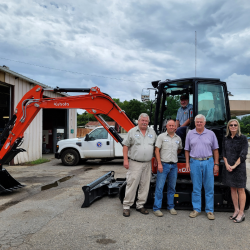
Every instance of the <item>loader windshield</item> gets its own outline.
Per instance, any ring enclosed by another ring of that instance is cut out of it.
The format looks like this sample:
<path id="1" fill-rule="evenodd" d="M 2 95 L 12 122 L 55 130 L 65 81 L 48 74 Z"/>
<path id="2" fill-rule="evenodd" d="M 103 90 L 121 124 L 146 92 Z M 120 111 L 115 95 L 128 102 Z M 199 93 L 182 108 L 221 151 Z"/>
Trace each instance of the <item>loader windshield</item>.
<path id="1" fill-rule="evenodd" d="M 198 89 L 198 114 L 203 114 L 206 118 L 206 124 L 209 125 L 222 125 L 226 124 L 227 119 L 226 116 L 226 110 L 224 93 L 222 85 L 212 84 L 199 84 Z"/>

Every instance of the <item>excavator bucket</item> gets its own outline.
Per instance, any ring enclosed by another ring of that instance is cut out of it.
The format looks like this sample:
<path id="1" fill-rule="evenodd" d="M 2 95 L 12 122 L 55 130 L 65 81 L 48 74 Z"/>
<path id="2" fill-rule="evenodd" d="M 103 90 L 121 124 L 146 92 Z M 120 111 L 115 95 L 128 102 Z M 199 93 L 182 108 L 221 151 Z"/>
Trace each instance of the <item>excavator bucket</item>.
<path id="1" fill-rule="evenodd" d="M 24 187 L 24 186 L 26 186 L 21 184 L 10 175 L 7 170 L 3 168 L 4 169 L 0 170 L 0 193 L 11 192 L 17 189 Z"/>
<path id="2" fill-rule="evenodd" d="M 17 189 L 24 187 L 25 186 L 21 184 L 11 176 L 5 168 L 3 168 L 3 164 L 8 164 L 17 154 L 21 152 L 25 152 L 25 150 L 21 148 L 17 148 L 18 145 L 21 139 L 19 139 L 12 149 L 6 154 L 4 156 L 0 161 L 0 193 L 11 192 Z M 13 116 L 4 129 L 1 135 L 0 136 L 0 152 L 4 144 L 1 145 L 1 142 L 6 140 L 16 120 L 16 115 L 13 115 Z"/>
<path id="3" fill-rule="evenodd" d="M 22 187 L 26 186 L 21 184 L 11 176 L 5 168 L 3 168 L 2 164 L 8 164 L 17 154 L 21 152 L 25 152 L 25 150 L 21 148 L 16 148 L 16 145 L 15 145 L 10 152 L 5 155 L 0 161 L 0 193 L 9 192 L 11 192 Z"/>

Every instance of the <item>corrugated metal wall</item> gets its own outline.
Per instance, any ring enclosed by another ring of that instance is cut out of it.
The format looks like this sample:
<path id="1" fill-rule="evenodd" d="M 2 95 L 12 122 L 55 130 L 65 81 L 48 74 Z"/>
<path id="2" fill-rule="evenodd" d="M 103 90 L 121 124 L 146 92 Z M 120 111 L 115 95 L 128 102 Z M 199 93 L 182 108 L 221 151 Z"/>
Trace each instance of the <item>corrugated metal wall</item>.
<path id="1" fill-rule="evenodd" d="M 42 157 L 42 125 L 43 123 L 42 118 L 42 114 L 43 110 L 40 111 L 27 129 L 24 134 L 24 142 L 21 147 L 25 149 L 28 152 L 20 153 L 14 158 L 14 164 L 17 164 L 35 160 Z M 15 79 L 15 77 L 5 72 L 5 82 L 9 84 L 14 85 L 14 110 L 18 103 L 24 95 L 26 93 L 35 86 L 35 85 L 24 80 L 19 78 Z M 77 124 L 76 120 L 77 118 L 76 109 L 70 109 L 69 112 L 69 138 L 73 138 L 76 137 L 76 132 Z M 50 97 L 61 97 L 61 95 L 53 92 L 45 91 L 43 95 Z M 71 133 L 71 129 L 74 129 L 74 134 Z"/>

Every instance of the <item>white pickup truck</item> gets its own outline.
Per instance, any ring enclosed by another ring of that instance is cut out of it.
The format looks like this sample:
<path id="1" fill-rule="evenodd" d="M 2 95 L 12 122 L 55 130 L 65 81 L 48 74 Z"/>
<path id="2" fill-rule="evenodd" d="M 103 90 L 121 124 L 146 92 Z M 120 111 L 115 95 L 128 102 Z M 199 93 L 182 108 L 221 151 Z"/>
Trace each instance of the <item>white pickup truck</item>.
<path id="1" fill-rule="evenodd" d="M 102 127 L 98 127 L 82 138 L 77 138 L 61 140 L 57 142 L 55 158 L 61 159 L 63 164 L 67 166 L 73 166 L 77 164 L 81 160 L 86 161 L 90 159 L 102 159 L 111 160 L 117 158 L 122 158 L 123 154 L 122 153 L 122 148 L 121 144 L 116 142 L 106 130 Z M 126 134 L 118 134 L 123 138 L 124 138 Z"/>

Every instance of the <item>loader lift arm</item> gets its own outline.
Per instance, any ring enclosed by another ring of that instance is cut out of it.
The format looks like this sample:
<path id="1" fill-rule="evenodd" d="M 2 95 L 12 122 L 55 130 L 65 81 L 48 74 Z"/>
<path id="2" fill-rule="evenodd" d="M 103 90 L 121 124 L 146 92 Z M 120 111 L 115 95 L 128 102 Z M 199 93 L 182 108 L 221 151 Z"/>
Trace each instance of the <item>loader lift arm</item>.
<path id="1" fill-rule="evenodd" d="M 15 110 L 15 113 L 7 125 L 2 134 L 0 139 L 1 141 L 7 134 L 8 136 L 0 151 L 0 192 L 8 191 L 12 191 L 23 186 L 13 178 L 9 174 L 2 166 L 4 163 L 8 163 L 10 161 L 20 152 L 24 152 L 26 150 L 16 147 L 20 146 L 24 136 L 24 132 L 41 109 L 84 109 L 89 113 L 94 115 L 95 117 L 103 126 L 114 139 L 117 142 L 122 143 L 122 139 L 114 129 L 108 126 L 108 125 L 101 116 L 101 114 L 107 115 L 114 120 L 127 131 L 128 131 L 136 125 L 129 119 L 125 113 L 112 99 L 109 95 L 102 93 L 98 87 L 93 87 L 89 89 L 55 88 L 56 89 L 45 89 L 38 85 L 37 85 L 24 95 L 18 104 Z M 45 90 L 47 91 L 62 92 L 80 92 L 89 93 L 86 95 L 52 98 L 43 98 L 43 94 Z M 11 179 L 12 178 L 14 180 L 7 181 Z"/>

